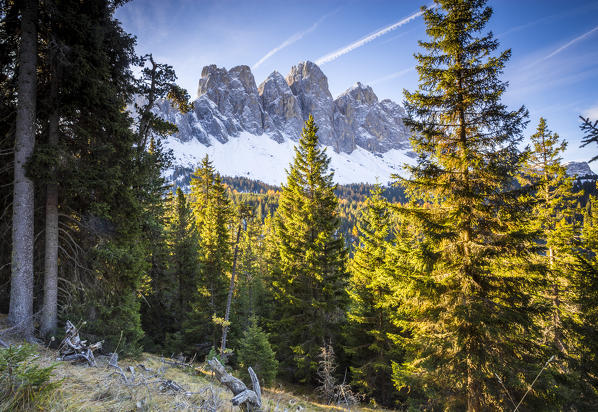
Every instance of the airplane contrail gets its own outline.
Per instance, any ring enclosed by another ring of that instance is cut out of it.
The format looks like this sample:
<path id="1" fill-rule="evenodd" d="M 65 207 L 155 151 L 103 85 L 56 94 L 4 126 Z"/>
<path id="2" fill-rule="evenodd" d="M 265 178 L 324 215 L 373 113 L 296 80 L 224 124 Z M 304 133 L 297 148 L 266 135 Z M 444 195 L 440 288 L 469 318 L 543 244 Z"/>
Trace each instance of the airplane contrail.
<path id="1" fill-rule="evenodd" d="M 324 19 L 337 12 L 338 12 L 338 9 L 334 11 L 323 16 L 307 29 L 303 31 L 298 32 L 294 34 L 278 46 L 274 48 L 267 53 L 257 62 L 252 66 L 252 70 L 257 68 L 276 53 L 285 48 L 302 39 L 306 35 L 312 32 L 321 24 Z"/>
<path id="2" fill-rule="evenodd" d="M 379 30 L 372 34 L 367 36 L 344 47 L 320 58 L 314 62 L 318 65 L 322 65 L 330 62 L 345 54 L 346 54 L 366 44 L 387 33 L 396 29 L 413 20 L 423 14 L 423 11 L 419 11 L 391 25 Z"/>
<path id="3" fill-rule="evenodd" d="M 542 60 L 546 60 L 552 57 L 566 49 L 572 45 L 582 40 L 592 34 L 593 32 L 598 31 L 598 26 L 595 27 L 589 31 L 577 37 L 559 48 L 543 58 Z"/>

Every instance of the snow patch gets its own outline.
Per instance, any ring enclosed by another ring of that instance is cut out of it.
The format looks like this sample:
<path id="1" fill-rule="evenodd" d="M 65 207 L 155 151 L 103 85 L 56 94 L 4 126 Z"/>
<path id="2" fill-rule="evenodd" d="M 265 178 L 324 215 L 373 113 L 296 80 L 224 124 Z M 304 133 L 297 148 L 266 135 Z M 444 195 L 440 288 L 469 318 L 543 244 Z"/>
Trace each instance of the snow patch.
<path id="1" fill-rule="evenodd" d="M 271 185 L 279 185 L 286 182 L 286 172 L 295 155 L 294 148 L 297 143 L 286 136 L 281 143 L 277 143 L 269 134 L 255 135 L 242 131 L 238 137 L 230 137 L 227 143 L 222 143 L 210 135 L 210 147 L 195 139 L 183 143 L 176 138 L 166 139 L 165 148 L 172 149 L 175 157 L 175 165 L 195 169 L 207 153 L 217 171 L 223 176 L 240 176 L 258 180 Z M 381 154 L 374 154 L 358 146 L 352 153 L 336 153 L 331 146 L 325 146 L 327 156 L 331 158 L 330 169 L 334 171 L 334 181 L 339 184 L 362 183 L 377 183 L 385 184 L 390 181 L 391 174 L 402 174 L 402 164 L 407 163 L 412 164 L 415 160 L 404 150 L 393 149 Z"/>

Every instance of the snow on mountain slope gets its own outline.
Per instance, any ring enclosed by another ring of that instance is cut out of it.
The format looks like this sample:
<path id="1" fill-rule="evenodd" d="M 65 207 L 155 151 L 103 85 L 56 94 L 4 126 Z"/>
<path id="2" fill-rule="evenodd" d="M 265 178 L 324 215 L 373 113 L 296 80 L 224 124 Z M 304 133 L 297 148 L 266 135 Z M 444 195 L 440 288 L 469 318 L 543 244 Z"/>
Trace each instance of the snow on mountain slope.
<path id="1" fill-rule="evenodd" d="M 290 139 L 284 138 L 282 143 L 277 143 L 267 135 L 254 135 L 244 131 L 237 137 L 232 137 L 224 144 L 214 138 L 210 138 L 210 147 L 194 139 L 187 142 L 182 142 L 177 139 L 170 139 L 165 142 L 165 147 L 172 149 L 178 166 L 194 170 L 206 153 L 212 161 L 216 170 L 221 174 L 227 176 L 241 176 L 257 180 L 274 185 L 279 185 L 286 182 L 286 172 L 294 156 L 294 147 L 297 143 Z M 387 184 L 392 174 L 401 173 L 401 167 L 404 163 L 413 161 L 404 150 L 392 149 L 382 154 L 375 154 L 360 147 L 356 148 L 352 153 L 334 152 L 332 147 L 326 146 L 327 155 L 331 158 L 330 168 L 334 173 L 334 181 L 339 184 L 360 183 L 358 182 Z M 172 177 L 173 169 L 169 173 L 171 180 L 176 180 Z"/>
<path id="2" fill-rule="evenodd" d="M 249 67 L 243 65 L 234 67 L 229 70 L 212 65 L 203 68 L 198 88 L 198 97 L 193 103 L 193 110 L 185 114 L 180 113 L 164 99 L 155 112 L 166 120 L 178 125 L 178 132 L 165 140 L 165 146 L 172 149 L 175 157 L 174 166 L 167 177 L 178 185 L 184 185 L 203 157 L 208 154 L 218 172 L 226 176 L 242 176 L 278 186 L 286 180 L 286 170 L 294 156 L 293 147 L 299 139 L 303 122 L 312 114 L 319 129 L 318 135 L 331 160 L 330 167 L 335 172 L 334 181 L 341 184 L 388 182 L 392 174 L 401 173 L 401 166 L 415 157 L 409 142 L 410 133 L 403 121 L 406 113 L 400 105 L 389 100 L 379 101 L 372 88 L 358 82 L 335 99 L 329 91 L 327 78 L 318 66 L 308 61 L 294 65 L 286 78 L 274 71 L 258 87 Z M 581 179 L 596 179 L 586 162 L 568 164 L 569 174 Z"/>

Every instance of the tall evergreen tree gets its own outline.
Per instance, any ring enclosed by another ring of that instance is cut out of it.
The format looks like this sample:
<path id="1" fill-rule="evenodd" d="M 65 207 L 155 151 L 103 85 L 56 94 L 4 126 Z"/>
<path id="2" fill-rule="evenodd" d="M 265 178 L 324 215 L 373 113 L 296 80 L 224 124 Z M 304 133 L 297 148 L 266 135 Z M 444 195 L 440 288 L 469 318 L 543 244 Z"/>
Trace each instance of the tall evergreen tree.
<path id="1" fill-rule="evenodd" d="M 319 147 L 316 124 L 311 116 L 306 122 L 299 142 L 295 149 L 295 157 L 288 172 L 287 183 L 283 186 L 278 210 L 275 219 L 276 258 L 279 262 L 277 269 L 273 270 L 271 282 L 275 302 L 272 334 L 283 369 L 283 373 L 304 382 L 315 381 L 319 349 L 331 340 L 337 345 L 341 325 L 345 319 L 347 277 L 345 267 L 346 252 L 343 240 L 339 233 L 338 201 L 334 193 L 333 173 L 328 173 L 329 161 L 324 149 Z"/>
<path id="2" fill-rule="evenodd" d="M 400 362 L 402 358 L 402 347 L 396 342 L 401 330 L 391 321 L 397 309 L 397 301 L 394 295 L 394 289 L 396 282 L 388 265 L 389 254 L 388 250 L 391 246 L 391 217 L 389 204 L 382 196 L 382 189 L 377 185 L 365 203 L 357 223 L 359 244 L 349 266 L 351 276 L 350 285 L 348 290 L 351 301 L 347 342 L 349 346 L 345 349 L 351 357 L 352 382 L 361 392 L 384 405 L 393 406 L 393 401 L 397 397 L 392 382 L 392 362 Z"/>
<path id="3" fill-rule="evenodd" d="M 184 320 L 191 309 L 199 279 L 199 260 L 197 235 L 192 212 L 186 197 L 180 188 L 177 188 L 174 196 L 170 199 L 167 213 L 165 230 L 166 268 L 162 271 L 156 271 L 151 278 L 151 290 L 147 299 L 149 304 L 144 306 L 142 313 L 143 329 L 152 341 L 150 345 L 145 345 L 148 350 L 158 350 L 162 349 L 167 353 L 176 353 L 183 352 L 189 349 L 184 346 L 182 329 Z"/>
<path id="4" fill-rule="evenodd" d="M 574 378 L 577 378 L 578 390 L 569 395 L 570 404 L 580 410 L 593 410 L 598 408 L 598 379 L 595 373 L 598 367 L 598 228 L 598 197 L 590 196 L 583 214 L 583 226 L 576 253 L 577 260 L 571 285 L 574 293 L 574 301 L 578 316 L 570 327 L 575 331 L 576 345 L 570 354 L 574 361 Z"/>
<path id="5" fill-rule="evenodd" d="M 199 275 L 199 260 L 197 242 L 197 235 L 191 209 L 186 197 L 180 188 L 177 187 L 174 204 L 174 213 L 169 224 L 169 236 L 168 236 L 170 251 L 169 264 L 169 273 L 173 274 L 177 284 L 176 307 L 175 313 L 176 317 L 175 322 L 176 328 L 179 332 L 182 327 L 182 321 L 186 313 L 190 312 Z"/>
<path id="6" fill-rule="evenodd" d="M 499 375 L 510 392 L 517 394 L 524 388 L 522 380 L 531 378 L 520 374 L 522 360 L 534 364 L 537 360 L 533 344 L 533 311 L 530 305 L 531 280 L 526 271 L 527 256 L 533 249 L 532 238 L 525 228 L 525 204 L 519 203 L 520 193 L 513 186 L 523 156 L 517 149 L 527 113 L 524 107 L 511 112 L 499 101 L 507 85 L 498 79 L 511 52 L 493 53 L 499 45 L 491 33 L 480 35 L 493 12 L 482 0 L 438 0 L 434 8 L 426 8 L 423 13 L 429 40 L 419 42 L 425 53 L 415 54 L 420 81 L 419 91 L 406 93 L 407 124 L 413 131 L 412 144 L 418 156 L 416 164 L 408 169 L 412 176 L 404 181 L 413 203 L 399 210 L 421 227 L 421 238 L 430 243 L 430 252 L 422 256 L 422 273 L 406 273 L 402 303 L 409 314 L 404 323 L 410 336 L 407 340 L 407 361 L 395 368 L 395 381 L 399 387 L 412 385 L 424 389 L 430 402 L 438 408 L 474 411 L 504 408 L 508 399 L 495 375 Z"/>
<path id="7" fill-rule="evenodd" d="M 215 172 L 207 155 L 191 180 L 190 204 L 194 215 L 199 237 L 200 281 L 197 287 L 199 293 L 192 312 L 186 322 L 184 327 L 187 341 L 197 344 L 204 344 L 208 343 L 215 349 L 218 345 L 219 329 L 216 325 L 224 314 L 225 310 L 227 291 L 227 277 L 231 263 L 231 250 L 229 225 L 231 216 L 230 203 L 224 186 L 219 175 Z"/>
<path id="8" fill-rule="evenodd" d="M 231 347 L 236 348 L 239 340 L 250 325 L 251 318 L 255 316 L 261 317 L 264 313 L 264 296 L 265 292 L 264 277 L 264 243 L 263 232 L 264 226 L 259 218 L 253 217 L 247 221 L 247 228 L 243 231 L 239 247 L 238 266 L 238 278 L 235 296 L 232 307 L 231 322 Z"/>
<path id="9" fill-rule="evenodd" d="M 148 272 L 142 222 L 146 221 L 143 191 L 148 187 L 147 165 L 136 161 L 136 138 L 129 115 L 124 109 L 131 100 L 136 89 L 130 66 L 134 63 L 134 39 L 123 31 L 113 14 L 120 2 L 64 2 L 54 3 L 48 18 L 53 23 L 48 26 L 63 46 L 57 49 L 63 61 L 60 78 L 69 80 L 59 82 L 60 112 L 58 128 L 59 145 L 41 146 L 29 168 L 41 183 L 57 183 L 60 195 L 59 250 L 61 254 L 61 277 L 70 281 L 64 285 L 68 292 L 62 302 L 64 315 L 88 319 L 87 331 L 106 338 L 107 349 L 119 342 L 126 353 L 135 349 L 141 334 L 138 294 L 142 287 L 143 274 Z M 51 114 L 54 100 L 47 104 Z"/>
<path id="10" fill-rule="evenodd" d="M 33 336 L 33 299 L 34 275 L 33 271 L 34 237 L 34 183 L 26 171 L 26 165 L 33 153 L 36 138 L 37 44 L 38 0 L 26 0 L 21 5 L 21 36 L 19 50 L 18 93 L 15 133 L 13 199 L 11 281 L 9 320 L 29 338 Z"/>
<path id="11" fill-rule="evenodd" d="M 230 278 L 230 282 L 222 328 L 221 346 L 220 351 L 222 357 L 226 354 L 227 335 L 230 323 L 230 315 L 233 297 L 235 290 L 236 282 L 237 265 L 239 254 L 239 249 L 242 231 L 247 229 L 248 222 L 253 212 L 250 206 L 244 202 L 238 205 L 235 215 L 236 215 L 236 235 L 235 239 L 231 273 Z"/>
<path id="12" fill-rule="evenodd" d="M 564 330 L 561 318 L 568 315 L 566 310 L 570 305 L 570 300 L 566 293 L 569 288 L 569 275 L 572 270 L 574 241 L 576 234 L 574 211 L 575 205 L 575 197 L 573 193 L 573 178 L 567 175 L 565 166 L 561 164 L 561 155 L 567 147 L 566 142 L 548 129 L 544 118 L 540 118 L 536 133 L 531 136 L 532 150 L 524 168 L 524 176 L 520 180 L 524 183 L 530 183 L 534 186 L 533 199 L 534 205 L 532 227 L 538 234 L 540 244 L 545 247 L 539 256 L 540 269 L 548 286 L 547 297 L 551 303 L 550 319 L 546 337 L 551 341 L 553 349 L 563 355 L 567 353 L 563 336 Z"/>

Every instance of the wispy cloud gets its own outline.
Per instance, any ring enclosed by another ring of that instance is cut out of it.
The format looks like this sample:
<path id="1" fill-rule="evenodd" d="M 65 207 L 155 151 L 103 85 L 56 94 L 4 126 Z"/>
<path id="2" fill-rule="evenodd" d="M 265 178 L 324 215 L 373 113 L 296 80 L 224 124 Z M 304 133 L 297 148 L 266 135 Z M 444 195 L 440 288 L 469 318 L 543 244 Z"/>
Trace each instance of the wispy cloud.
<path id="1" fill-rule="evenodd" d="M 598 105 L 588 109 L 583 112 L 583 116 L 588 118 L 593 121 L 598 120 Z"/>
<path id="2" fill-rule="evenodd" d="M 391 25 L 381 29 L 365 37 L 346 46 L 320 58 L 316 60 L 316 64 L 321 66 L 322 65 L 330 62 L 380 37 L 400 27 L 422 15 L 424 11 L 419 11 Z"/>
<path id="3" fill-rule="evenodd" d="M 410 29 L 412 30 L 405 31 L 400 33 L 396 35 L 386 39 L 380 42 L 381 46 L 382 44 L 386 44 L 402 37 L 415 31 L 415 29 Z"/>
<path id="4" fill-rule="evenodd" d="M 560 55 L 555 57 L 551 64 L 537 64 L 542 61 L 537 59 L 531 64 L 524 61 L 509 68 L 505 74 L 510 86 L 507 90 L 507 95 L 520 99 L 524 97 L 536 96 L 546 91 L 553 90 L 564 87 L 569 87 L 595 77 L 598 66 L 598 51 L 588 50 L 582 53 L 571 56 L 567 55 Z"/>
<path id="5" fill-rule="evenodd" d="M 268 52 L 259 60 L 252 66 L 252 70 L 257 68 L 276 53 L 285 48 L 300 40 L 305 36 L 310 33 L 314 31 L 326 18 L 339 11 L 339 9 L 334 11 L 323 16 L 307 29 L 303 31 L 298 32 L 294 34 L 279 45 Z"/>
<path id="6" fill-rule="evenodd" d="M 546 60 L 554 56 L 563 51 L 574 44 L 586 38 L 596 31 L 598 31 L 598 26 L 595 27 L 589 31 L 579 36 L 565 44 L 543 58 L 542 60 Z"/>
<path id="7" fill-rule="evenodd" d="M 369 82 L 369 85 L 373 86 L 387 81 L 390 80 L 401 77 L 415 69 L 415 66 L 408 68 L 379 78 Z"/>

